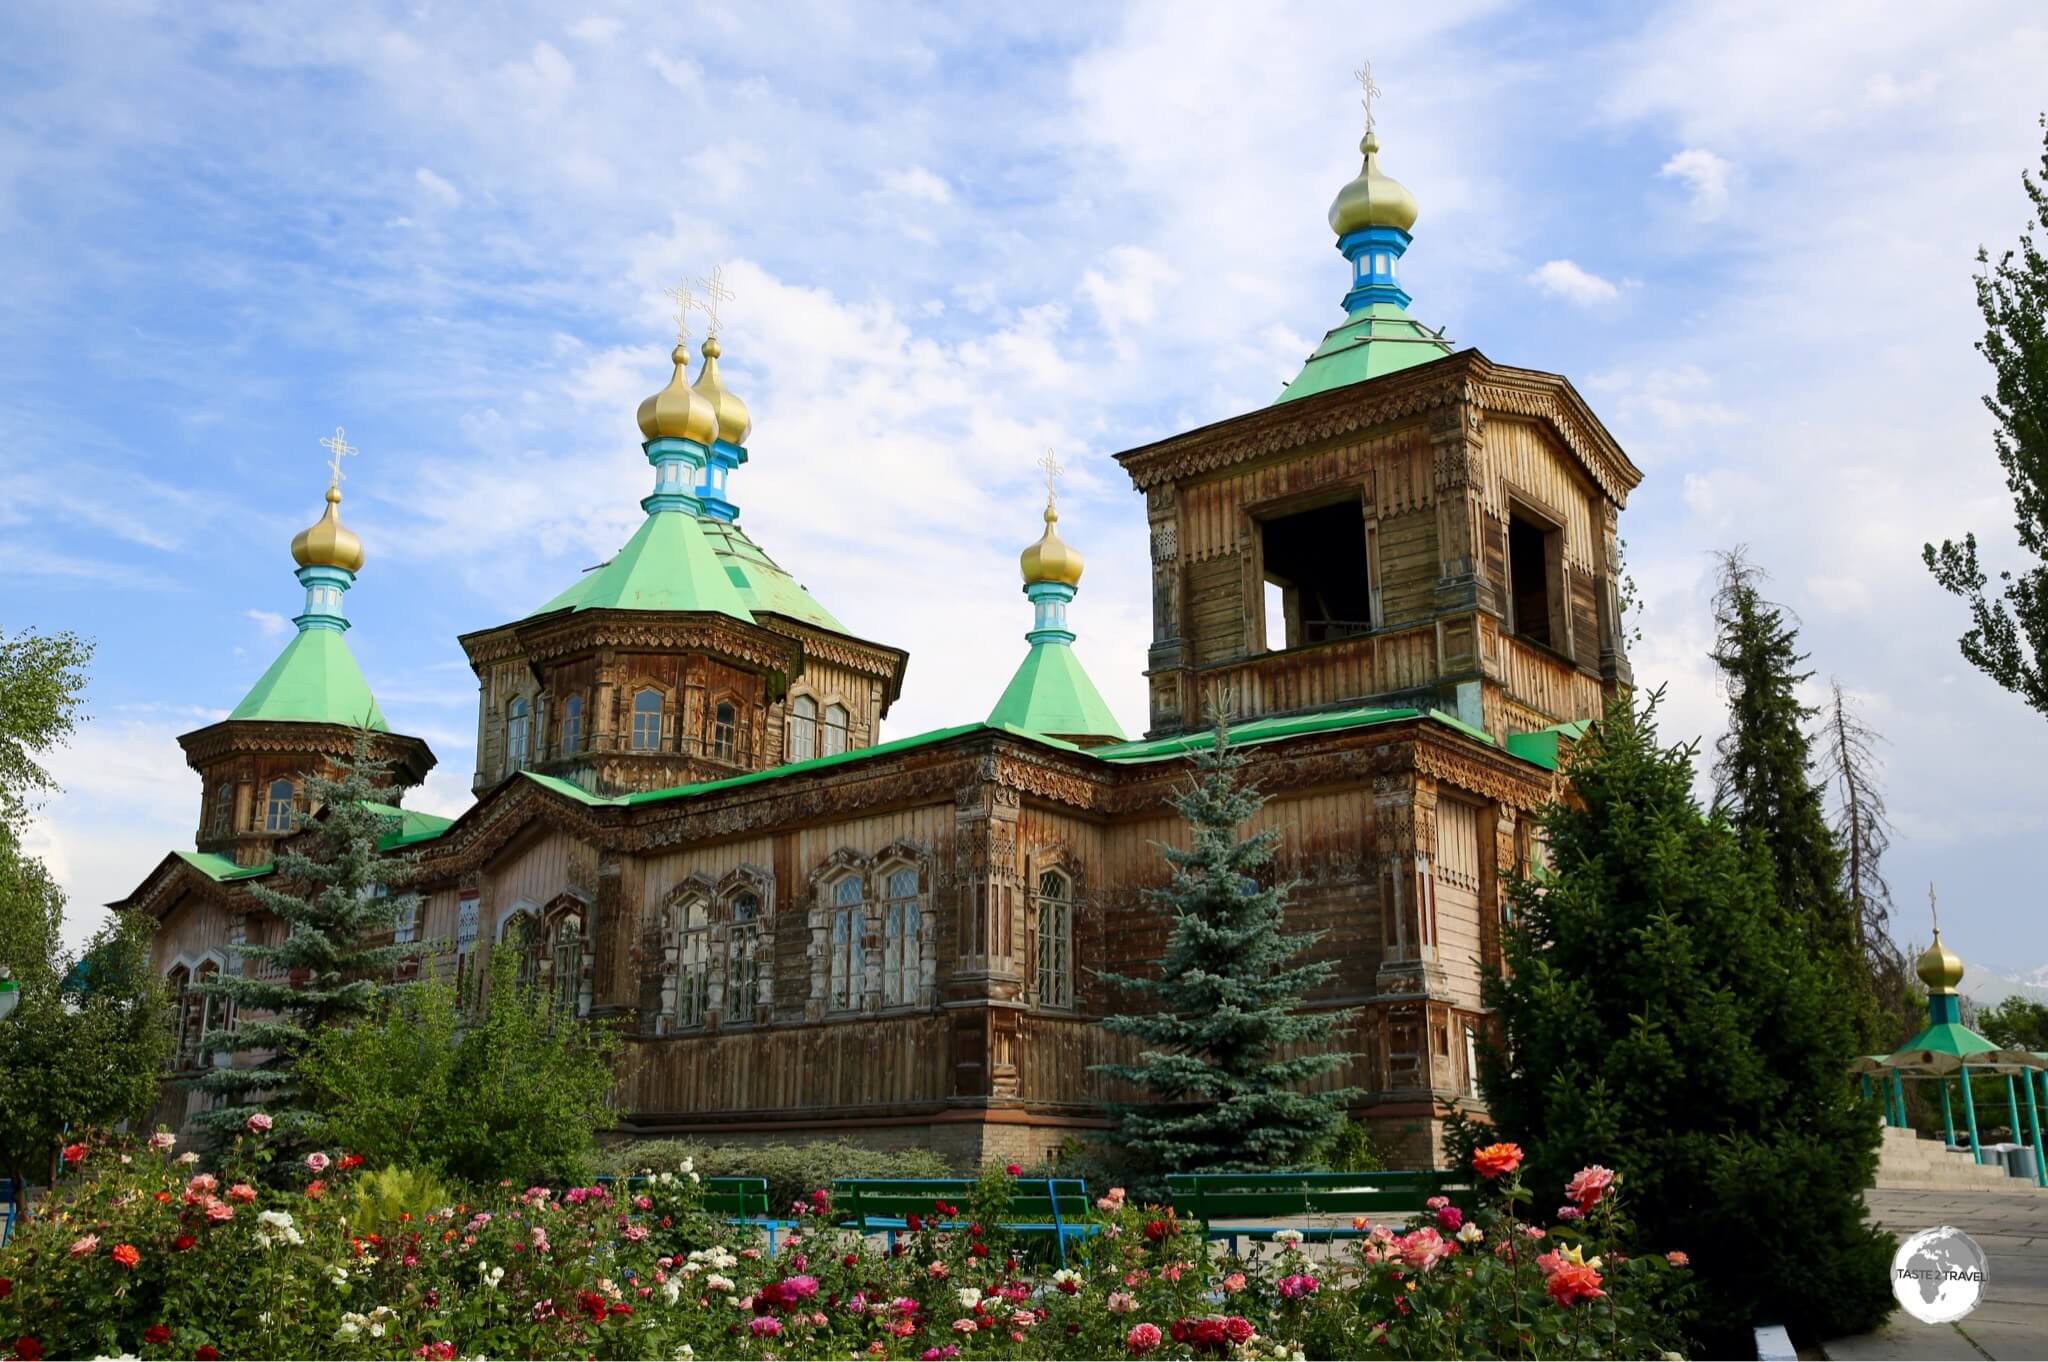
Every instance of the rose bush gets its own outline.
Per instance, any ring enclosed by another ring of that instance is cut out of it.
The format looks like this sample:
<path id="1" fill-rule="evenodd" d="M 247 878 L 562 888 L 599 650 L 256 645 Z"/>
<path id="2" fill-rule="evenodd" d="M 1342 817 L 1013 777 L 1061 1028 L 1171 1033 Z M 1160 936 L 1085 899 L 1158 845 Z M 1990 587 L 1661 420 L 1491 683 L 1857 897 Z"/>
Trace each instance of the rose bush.
<path id="1" fill-rule="evenodd" d="M 1110 1189 L 1061 1265 L 1001 1225 L 1013 1175 L 992 1167 L 960 1205 L 937 1202 L 889 1241 L 836 1228 L 822 1189 L 795 1202 L 773 1256 L 757 1230 L 723 1225 L 702 1211 L 701 1185 L 686 1166 L 609 1187 L 468 1189 L 446 1205 L 381 1214 L 351 1186 L 364 1174 L 344 1150 L 272 1164 L 269 1133 L 256 1129 L 230 1147 L 218 1172 L 204 1172 L 162 1143 L 88 1140 L 58 1190 L 0 1253 L 0 1356 L 447 1358 L 462 1357 L 1248 1358 L 1426 1356 L 1653 1356 L 1681 1345 L 1688 1278 L 1682 1252 L 1630 1254 L 1620 1178 L 1600 1168 L 1565 1192 L 1578 1219 L 1536 1225 L 1512 1159 L 1493 1151 L 1497 1173 L 1467 1205 L 1432 1204 L 1412 1228 L 1355 1224 L 1352 1239 L 1334 1246 L 1288 1231 L 1234 1259 L 1168 1208 L 1141 1205 Z"/>

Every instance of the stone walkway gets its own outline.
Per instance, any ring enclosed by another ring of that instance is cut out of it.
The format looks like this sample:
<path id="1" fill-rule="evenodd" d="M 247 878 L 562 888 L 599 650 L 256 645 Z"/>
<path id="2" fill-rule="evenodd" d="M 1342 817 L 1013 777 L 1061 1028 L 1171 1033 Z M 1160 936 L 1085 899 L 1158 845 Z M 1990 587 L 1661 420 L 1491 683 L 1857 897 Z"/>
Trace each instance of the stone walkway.
<path id="1" fill-rule="evenodd" d="M 1888 1362 L 1892 1359 L 1930 1359 L 1934 1362 L 1979 1362 L 2048 1357 L 2048 1191 L 1997 1192 L 1989 1191 L 1875 1189 L 1866 1196 L 1875 1220 L 1902 1237 L 1932 1226 L 1953 1225 L 1967 1232 L 1987 1253 L 1987 1282 L 1978 1308 L 1954 1325 L 1926 1325 L 1899 1311 L 1877 1332 L 1825 1343 L 1825 1356 L 1838 1362 Z"/>

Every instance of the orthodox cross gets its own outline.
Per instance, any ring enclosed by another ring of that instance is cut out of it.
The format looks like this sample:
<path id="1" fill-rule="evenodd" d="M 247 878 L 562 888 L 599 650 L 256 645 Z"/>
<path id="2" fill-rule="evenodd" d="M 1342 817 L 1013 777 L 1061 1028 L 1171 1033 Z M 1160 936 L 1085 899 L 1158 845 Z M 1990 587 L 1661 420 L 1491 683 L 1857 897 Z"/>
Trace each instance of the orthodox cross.
<path id="1" fill-rule="evenodd" d="M 1362 87 L 1362 101 L 1365 111 L 1367 132 L 1371 132 L 1375 126 L 1372 105 L 1374 98 L 1383 94 L 1383 90 L 1373 80 L 1371 64 L 1369 60 L 1353 73 Z"/>
<path id="2" fill-rule="evenodd" d="M 1037 465 L 1043 471 L 1047 494 L 1048 507 L 1054 505 L 1057 479 L 1063 469 L 1057 458 L 1056 453 L 1048 447 Z"/>
<path id="3" fill-rule="evenodd" d="M 1930 881 L 1928 893 L 1930 908 L 1930 914 L 1932 919 L 1934 931 L 1937 937 L 1939 930 L 1938 911 L 1936 901 L 1935 885 Z"/>
<path id="4" fill-rule="evenodd" d="M 721 327 L 720 309 L 723 303 L 731 301 L 736 295 L 722 280 L 722 266 L 714 265 L 708 277 L 699 277 L 695 282 L 705 296 L 705 300 L 697 305 L 706 313 L 708 319 L 707 334 L 716 337 Z"/>
<path id="5" fill-rule="evenodd" d="M 338 489 L 340 483 L 344 478 L 340 462 L 344 457 L 356 455 L 360 451 L 346 441 L 344 428 L 337 426 L 333 436 L 320 438 L 319 444 L 331 452 L 329 466 L 331 475 L 330 488 Z"/>
<path id="6" fill-rule="evenodd" d="M 683 281 L 673 288 L 665 290 L 665 294 L 675 305 L 674 316 L 676 324 L 677 344 L 685 344 L 688 337 L 687 326 L 689 311 L 696 304 L 688 286 L 688 281 Z"/>

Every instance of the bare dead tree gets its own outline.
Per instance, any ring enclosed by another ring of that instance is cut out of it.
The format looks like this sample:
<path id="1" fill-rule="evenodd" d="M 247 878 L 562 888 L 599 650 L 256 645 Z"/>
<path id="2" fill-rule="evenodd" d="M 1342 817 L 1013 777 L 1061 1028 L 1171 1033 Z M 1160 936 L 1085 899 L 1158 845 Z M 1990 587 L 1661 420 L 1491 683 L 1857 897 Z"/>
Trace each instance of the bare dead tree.
<path id="1" fill-rule="evenodd" d="M 1834 798 L 1832 828 L 1842 852 L 1842 890 L 1852 909 L 1858 945 L 1880 1005 L 1910 1029 L 1916 1019 L 1911 994 L 1911 973 L 1907 960 L 1888 930 L 1892 909 L 1891 893 L 1881 862 L 1892 838 L 1881 782 L 1883 763 L 1877 748 L 1886 740 L 1859 715 L 1838 679 L 1831 679 L 1831 696 L 1821 709 L 1814 745 L 1819 751 L 1821 772 Z"/>

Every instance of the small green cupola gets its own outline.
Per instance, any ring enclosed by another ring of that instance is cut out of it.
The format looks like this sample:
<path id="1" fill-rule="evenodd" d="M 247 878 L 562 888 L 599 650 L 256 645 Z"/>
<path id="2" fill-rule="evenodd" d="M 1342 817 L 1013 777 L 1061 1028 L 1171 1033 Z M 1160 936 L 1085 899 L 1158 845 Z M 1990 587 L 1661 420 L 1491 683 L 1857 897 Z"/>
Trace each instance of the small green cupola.
<path id="1" fill-rule="evenodd" d="M 1030 649 L 986 720 L 991 726 L 1009 726 L 1087 746 L 1124 740 L 1123 732 L 1072 648 L 1077 635 L 1068 627 L 1067 608 L 1076 595 L 1084 564 L 1081 554 L 1059 538 L 1051 480 L 1058 467 L 1048 458 L 1048 497 L 1044 513 L 1045 531 L 1020 557 L 1024 592 L 1034 606 L 1034 624 L 1026 635 Z"/>
<path id="2" fill-rule="evenodd" d="M 1412 241 L 1411 231 L 1420 211 L 1415 197 L 1403 184 L 1382 172 L 1378 160 L 1380 145 L 1368 103 L 1367 127 L 1359 148 L 1364 158 L 1359 174 L 1340 189 L 1327 215 L 1339 249 L 1351 266 L 1350 285 L 1343 299 L 1346 319 L 1329 333 L 1276 401 L 1285 402 L 1377 377 L 1439 358 L 1453 349 L 1442 333 L 1422 325 L 1405 311 L 1411 298 L 1398 281 L 1398 263 Z"/>
<path id="3" fill-rule="evenodd" d="M 338 427 L 335 436 L 321 442 L 334 452 L 322 517 L 294 537 L 291 546 L 297 577 L 305 592 L 303 611 L 293 618 L 298 632 L 231 713 L 229 718 L 341 724 L 386 731 L 387 724 L 343 635 L 349 627 L 342 601 L 366 559 L 359 537 L 340 521 L 340 459 L 356 452 Z"/>

